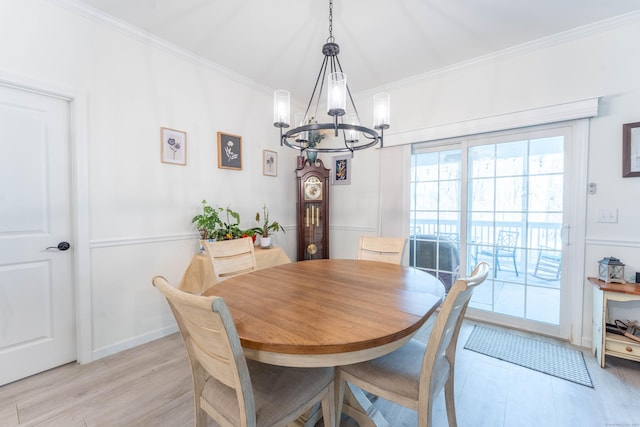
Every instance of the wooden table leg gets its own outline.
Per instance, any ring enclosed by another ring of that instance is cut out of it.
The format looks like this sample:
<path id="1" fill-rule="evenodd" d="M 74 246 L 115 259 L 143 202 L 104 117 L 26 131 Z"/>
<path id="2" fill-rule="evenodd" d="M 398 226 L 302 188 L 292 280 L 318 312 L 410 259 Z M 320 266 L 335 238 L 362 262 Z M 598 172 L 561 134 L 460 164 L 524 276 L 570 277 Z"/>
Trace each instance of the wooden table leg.
<path id="1" fill-rule="evenodd" d="M 356 420 L 360 427 L 390 427 L 390 425 L 377 408 L 375 408 L 362 390 L 348 383 L 346 383 L 344 398 L 342 409 L 342 413 Z"/>
<path id="2" fill-rule="evenodd" d="M 314 427 L 318 421 L 322 418 L 322 408 L 320 403 L 318 403 L 305 413 L 293 422 L 288 425 L 288 427 Z"/>

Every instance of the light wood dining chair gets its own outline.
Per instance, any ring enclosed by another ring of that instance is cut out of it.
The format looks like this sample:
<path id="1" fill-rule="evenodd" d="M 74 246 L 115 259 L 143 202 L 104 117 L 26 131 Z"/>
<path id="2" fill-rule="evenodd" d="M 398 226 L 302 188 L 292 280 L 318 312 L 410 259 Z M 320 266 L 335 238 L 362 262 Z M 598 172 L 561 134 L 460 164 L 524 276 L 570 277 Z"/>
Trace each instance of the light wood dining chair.
<path id="1" fill-rule="evenodd" d="M 257 265 L 254 250 L 254 244 L 250 237 L 244 238 L 218 241 L 208 242 L 204 242 L 205 252 L 209 255 L 213 267 L 215 283 L 219 283 L 225 280 L 235 276 L 257 270 Z"/>
<path id="2" fill-rule="evenodd" d="M 396 264 L 401 264 L 406 242 L 406 238 L 389 238 L 365 236 L 361 236 L 359 240 L 357 260 L 365 260 L 378 261 Z"/>
<path id="3" fill-rule="evenodd" d="M 384 356 L 365 362 L 337 367 L 338 395 L 338 402 L 342 402 L 345 385 L 345 381 L 382 398 L 418 412 L 418 427 L 432 426 L 432 408 L 435 397 L 444 387 L 447 415 L 450 426 L 457 426 L 454 399 L 454 369 L 457 340 L 463 318 L 474 288 L 485 280 L 489 271 L 489 265 L 485 262 L 480 262 L 469 277 L 459 279 L 454 283 L 446 297 L 435 320 L 427 344 L 413 338 L 399 349 Z"/>
<path id="4" fill-rule="evenodd" d="M 314 405 L 321 402 L 323 416 L 327 425 L 335 425 L 334 380 L 334 368 L 289 368 L 265 364 L 246 359 L 231 315 L 223 299 L 215 296 L 206 297 L 189 294 L 172 287 L 163 276 L 155 276 L 151 282 L 165 296 L 177 322 L 188 354 L 192 373 L 195 408 L 195 425 L 205 427 L 207 423 L 207 414 L 222 426 L 285 426 L 304 414 Z"/>

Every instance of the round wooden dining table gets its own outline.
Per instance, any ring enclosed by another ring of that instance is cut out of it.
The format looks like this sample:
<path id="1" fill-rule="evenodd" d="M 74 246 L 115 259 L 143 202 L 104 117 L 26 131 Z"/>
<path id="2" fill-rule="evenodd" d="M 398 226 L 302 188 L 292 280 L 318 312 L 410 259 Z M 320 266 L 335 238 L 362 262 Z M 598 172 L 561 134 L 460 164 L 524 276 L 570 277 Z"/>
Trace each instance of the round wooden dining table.
<path id="1" fill-rule="evenodd" d="M 408 341 L 439 305 L 444 295 L 444 285 L 436 278 L 418 269 L 380 262 L 339 259 L 322 259 L 285 264 L 234 277 L 209 288 L 204 294 L 223 297 L 233 317 L 246 357 L 263 362 L 282 366 L 305 367 L 336 366 L 360 362 L 389 353 Z"/>
<path id="2" fill-rule="evenodd" d="M 315 367 L 338 366 L 366 361 L 386 354 L 405 344 L 434 312 L 444 297 L 445 289 L 441 281 L 428 273 L 412 268 L 383 262 L 337 259 L 321 259 L 285 264 L 234 277 L 209 288 L 203 295 L 214 295 L 224 298 L 233 318 L 246 357 L 260 362 L 290 367 Z M 343 402 L 335 409 L 338 419 L 341 413 L 353 417 L 362 426 L 388 426 L 388 423 L 361 390 L 347 385 Z M 314 427 L 322 412 L 317 407 L 298 420 L 299 425 Z"/>

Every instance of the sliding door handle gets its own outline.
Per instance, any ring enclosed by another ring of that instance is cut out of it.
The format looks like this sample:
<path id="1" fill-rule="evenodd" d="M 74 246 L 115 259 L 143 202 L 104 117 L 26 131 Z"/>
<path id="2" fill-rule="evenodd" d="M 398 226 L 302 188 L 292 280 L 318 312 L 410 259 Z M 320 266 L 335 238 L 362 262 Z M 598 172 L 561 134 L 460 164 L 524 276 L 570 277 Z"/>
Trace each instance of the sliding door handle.
<path id="1" fill-rule="evenodd" d="M 570 245 L 570 225 L 563 225 L 561 229 L 561 240 L 564 245 Z"/>

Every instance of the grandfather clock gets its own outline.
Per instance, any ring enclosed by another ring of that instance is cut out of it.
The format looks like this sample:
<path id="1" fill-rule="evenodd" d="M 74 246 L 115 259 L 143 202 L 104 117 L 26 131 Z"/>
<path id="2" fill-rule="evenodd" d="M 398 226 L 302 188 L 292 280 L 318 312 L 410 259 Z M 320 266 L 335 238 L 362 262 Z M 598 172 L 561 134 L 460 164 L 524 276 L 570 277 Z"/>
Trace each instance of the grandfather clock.
<path id="1" fill-rule="evenodd" d="M 329 258 L 329 183 L 330 169 L 325 168 L 320 159 L 313 163 L 309 160 L 305 160 L 303 165 L 296 170 L 298 189 L 297 214 L 298 248 L 298 261 Z"/>

